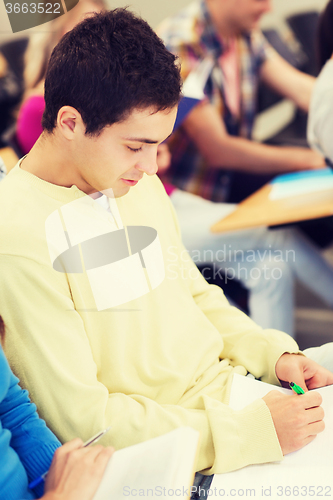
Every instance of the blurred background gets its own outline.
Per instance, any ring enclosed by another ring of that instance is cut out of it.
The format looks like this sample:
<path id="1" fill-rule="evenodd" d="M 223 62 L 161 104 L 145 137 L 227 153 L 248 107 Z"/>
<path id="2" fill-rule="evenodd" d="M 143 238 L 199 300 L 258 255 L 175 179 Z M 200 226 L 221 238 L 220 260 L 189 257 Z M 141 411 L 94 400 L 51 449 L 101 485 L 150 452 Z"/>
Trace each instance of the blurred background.
<path id="1" fill-rule="evenodd" d="M 181 7 L 189 4 L 190 0 L 170 0 L 166 1 L 160 0 L 136 0 L 132 1 L 120 0 L 116 1 L 110 0 L 108 2 L 110 8 L 129 6 L 144 18 L 154 27 L 162 20 L 166 17 L 178 11 Z M 266 15 L 263 20 L 262 27 L 278 27 L 283 28 L 285 18 L 296 13 L 312 10 L 321 10 L 326 4 L 327 0 L 272 0 L 273 9 L 272 13 Z M 13 37 L 5 9 L 4 2 L 0 2 L 0 41 Z M 15 36 L 26 36 L 28 31 Z"/>

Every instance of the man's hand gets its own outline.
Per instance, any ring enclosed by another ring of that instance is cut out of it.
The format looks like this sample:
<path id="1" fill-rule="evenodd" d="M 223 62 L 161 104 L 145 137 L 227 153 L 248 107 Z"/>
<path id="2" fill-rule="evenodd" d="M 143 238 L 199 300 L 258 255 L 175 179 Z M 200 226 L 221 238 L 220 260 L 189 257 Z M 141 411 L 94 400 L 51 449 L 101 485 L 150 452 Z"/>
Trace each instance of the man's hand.
<path id="1" fill-rule="evenodd" d="M 324 416 L 324 412 L 320 405 L 322 401 L 321 395 L 316 392 L 308 392 L 303 395 L 286 395 L 276 391 L 270 391 L 263 399 L 269 408 L 283 454 L 284 455 L 300 449 L 313 440 L 317 434 L 323 431 L 325 426 L 323 420 Z"/>
<path id="2" fill-rule="evenodd" d="M 333 384 L 333 373 L 322 367 L 312 360 L 306 357 L 301 355 L 285 353 L 278 360 L 275 367 L 276 374 L 280 381 L 288 383 L 293 382 L 302 387 L 305 392 L 309 389 L 314 389 Z"/>
<path id="3" fill-rule="evenodd" d="M 306 148 L 292 148 L 286 147 L 286 151 L 290 153 L 289 159 L 291 166 L 290 171 L 299 170 L 313 170 L 325 168 L 326 164 L 324 157 L 317 151 Z M 294 159 L 294 164 L 292 163 Z"/>
<path id="4" fill-rule="evenodd" d="M 99 444 L 91 447 L 83 447 L 83 442 L 79 439 L 74 439 L 56 450 L 51 466 L 46 479 L 45 488 L 46 493 L 41 500 L 91 500 L 96 492 L 104 473 L 107 464 L 114 451 L 111 447 L 105 448 Z"/>

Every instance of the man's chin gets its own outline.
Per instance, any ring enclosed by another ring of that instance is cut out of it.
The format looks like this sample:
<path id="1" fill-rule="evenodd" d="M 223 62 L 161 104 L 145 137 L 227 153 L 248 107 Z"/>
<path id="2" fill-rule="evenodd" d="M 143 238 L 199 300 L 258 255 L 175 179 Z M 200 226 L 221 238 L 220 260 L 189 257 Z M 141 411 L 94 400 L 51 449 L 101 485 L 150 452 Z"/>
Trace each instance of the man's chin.
<path id="1" fill-rule="evenodd" d="M 125 187 L 117 188 L 113 189 L 114 195 L 115 198 L 119 198 L 125 196 L 130 191 L 131 187 L 129 186 L 123 186 Z"/>

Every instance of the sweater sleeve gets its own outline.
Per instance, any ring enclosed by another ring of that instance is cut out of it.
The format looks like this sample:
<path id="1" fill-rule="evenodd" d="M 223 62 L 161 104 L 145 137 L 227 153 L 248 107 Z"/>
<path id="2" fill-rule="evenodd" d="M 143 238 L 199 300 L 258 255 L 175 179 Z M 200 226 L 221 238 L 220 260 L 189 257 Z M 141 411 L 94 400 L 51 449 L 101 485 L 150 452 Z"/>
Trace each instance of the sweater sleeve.
<path id="1" fill-rule="evenodd" d="M 199 271 L 181 241 L 180 229 L 176 213 L 172 203 L 168 200 L 175 231 L 178 235 L 180 252 L 183 255 L 188 254 L 188 259 L 182 258 L 182 263 L 186 270 L 183 275 L 192 277 L 186 281 L 194 300 L 200 309 L 221 334 L 223 341 L 223 348 L 220 354 L 220 359 L 228 358 L 233 366 L 239 365 L 244 367 L 257 378 L 272 384 L 281 385 L 276 376 L 275 369 L 276 362 L 283 353 L 300 353 L 297 343 L 287 334 L 273 329 L 263 329 L 237 308 L 230 305 L 221 288 L 217 286 L 208 284 Z M 252 349 L 255 344 L 256 348 Z"/>
<path id="2" fill-rule="evenodd" d="M 110 393 L 103 383 L 103 374 L 98 372 L 81 316 L 76 311 L 65 287 L 65 281 L 60 274 L 55 278 L 51 268 L 32 262 L 26 263 L 24 259 L 3 256 L 0 261 L 0 272 L 2 279 L 0 298 L 4 319 L 8 326 L 8 335 L 6 339 L 6 350 L 14 370 L 29 389 L 41 415 L 63 442 L 77 436 L 85 440 L 98 431 L 112 425 L 111 431 L 103 438 L 103 444 L 113 445 L 116 449 L 135 444 L 168 432 L 182 425 L 189 425 L 201 433 L 201 443 L 195 470 L 205 470 L 210 473 L 230 471 L 254 463 L 273 461 L 282 459 L 281 451 L 269 411 L 263 400 L 259 400 L 241 411 L 233 411 L 228 406 L 204 393 L 197 396 L 197 403 L 189 408 L 175 402 L 160 404 L 149 398 L 133 392 L 128 394 L 117 392 Z M 209 292 L 202 286 L 202 292 L 198 289 L 194 296 L 199 306 L 214 319 L 224 307 L 229 307 L 223 298 L 218 299 L 222 306 L 208 306 Z M 13 289 L 11 284 L 20 282 L 20 287 Z"/>
<path id="3" fill-rule="evenodd" d="M 4 359 L 10 373 L 10 379 L 9 388 L 6 396 L 0 404 L 0 418 L 3 428 L 11 431 L 11 438 L 10 445 L 17 453 L 27 473 L 29 481 L 39 476 L 49 469 L 53 457 L 54 451 L 61 445 L 58 440 L 46 426 L 45 422 L 38 416 L 35 405 L 30 400 L 27 391 L 22 389 L 19 385 L 19 380 L 12 374 L 6 360 Z M 0 355 L 3 356 L 2 351 Z"/>
<path id="4" fill-rule="evenodd" d="M 204 279 L 191 260 L 186 263 L 191 270 L 187 271 L 193 276 L 197 271 L 198 277 L 190 282 L 191 292 L 196 303 L 210 321 L 219 331 L 223 340 L 223 348 L 220 354 L 221 359 L 228 358 L 233 366 L 241 365 L 245 367 L 248 372 L 268 383 L 280 385 L 275 373 L 275 365 L 280 356 L 285 352 L 299 354 L 298 344 L 288 335 L 280 331 L 269 329 L 263 329 L 255 323 L 245 314 L 235 307 L 231 306 L 224 295 L 223 290 L 214 285 L 209 285 Z M 255 344 L 256 348 L 252 349 Z"/>

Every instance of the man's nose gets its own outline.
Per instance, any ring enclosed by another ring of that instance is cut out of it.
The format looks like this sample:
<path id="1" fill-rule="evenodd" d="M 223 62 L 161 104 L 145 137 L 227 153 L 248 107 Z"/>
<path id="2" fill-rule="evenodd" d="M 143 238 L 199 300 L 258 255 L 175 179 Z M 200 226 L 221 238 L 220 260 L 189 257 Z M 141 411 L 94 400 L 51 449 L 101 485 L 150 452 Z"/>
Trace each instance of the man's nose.
<path id="1" fill-rule="evenodd" d="M 158 170 L 157 161 L 157 149 L 158 148 L 154 149 L 148 153 L 145 157 L 140 160 L 136 166 L 136 168 L 140 170 L 148 175 L 152 175 L 156 174 Z"/>

